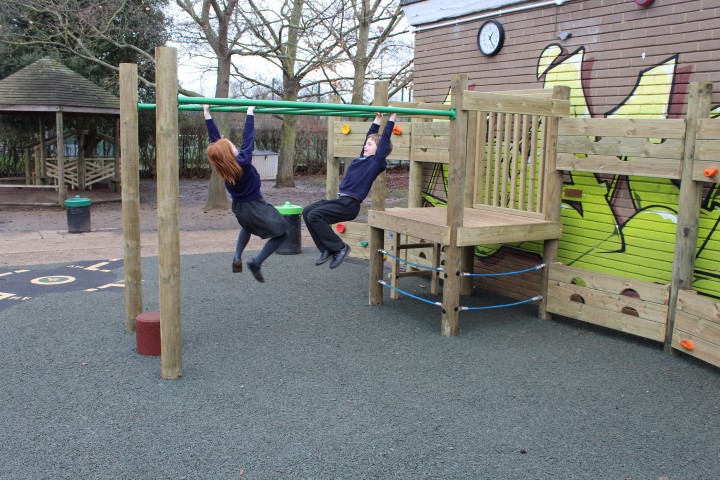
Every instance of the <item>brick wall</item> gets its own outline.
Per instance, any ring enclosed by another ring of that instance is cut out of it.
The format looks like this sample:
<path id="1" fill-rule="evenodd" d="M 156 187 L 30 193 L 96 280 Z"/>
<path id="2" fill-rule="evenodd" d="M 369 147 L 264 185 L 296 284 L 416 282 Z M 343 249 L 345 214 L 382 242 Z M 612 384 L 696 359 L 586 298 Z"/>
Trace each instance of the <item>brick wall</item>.
<path id="1" fill-rule="evenodd" d="M 445 101 L 452 73 L 468 74 L 470 87 L 485 92 L 543 87 L 545 76 L 538 77 L 540 60 L 546 48 L 552 44 L 562 48 L 562 52 L 553 58 L 552 66 L 567 60 L 571 54 L 582 55 L 580 74 L 585 101 L 592 116 L 604 116 L 623 103 L 638 85 L 641 73 L 663 64 L 673 70 L 667 116 L 676 117 L 684 114 L 689 81 L 707 81 L 718 83 L 712 104 L 720 104 L 720 0 L 655 0 L 650 7 L 640 7 L 632 0 L 589 0 L 568 2 L 560 6 L 554 5 L 487 18 L 503 22 L 506 37 L 503 49 L 495 57 L 484 57 L 477 48 L 477 31 L 486 18 L 454 25 L 422 30 L 429 25 L 420 25 L 416 34 L 414 96 L 426 101 L 439 102 Z M 561 31 L 571 32 L 572 36 L 563 41 L 556 36 Z"/>

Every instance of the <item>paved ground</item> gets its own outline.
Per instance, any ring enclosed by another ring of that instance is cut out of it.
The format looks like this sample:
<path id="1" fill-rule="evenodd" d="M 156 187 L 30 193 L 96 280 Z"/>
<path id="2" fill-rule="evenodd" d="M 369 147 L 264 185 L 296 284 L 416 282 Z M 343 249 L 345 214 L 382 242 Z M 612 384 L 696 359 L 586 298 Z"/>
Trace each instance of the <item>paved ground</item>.
<path id="1" fill-rule="evenodd" d="M 336 270 L 313 266 L 316 253 L 307 248 L 302 254 L 271 257 L 264 268 L 266 284 L 256 283 L 247 272 L 231 274 L 226 253 L 183 254 L 181 261 L 183 377 L 173 382 L 160 379 L 160 358 L 137 355 L 134 334 L 125 332 L 123 290 L 118 287 L 52 291 L 0 310 L 0 377 L 4 382 L 0 394 L 0 479 L 286 479 L 398 478 L 403 479 L 720 479 L 720 375 L 717 370 L 687 357 L 666 355 L 658 344 L 564 320 L 539 321 L 532 306 L 462 313 L 460 335 L 449 339 L 439 336 L 439 309 L 406 297 L 373 307 L 367 305 L 367 263 L 351 258 Z M 143 298 L 146 312 L 158 310 L 157 258 L 143 258 Z M 105 271 L 102 282 L 122 281 L 122 265 L 97 259 L 72 263 L 74 270 Z M 22 271 L 34 278 L 54 275 L 68 263 L 48 265 L 15 265 L 0 271 L 5 274 Z M 405 288 L 416 295 L 431 298 L 422 279 L 410 277 Z M 478 294 L 464 301 L 475 306 L 502 303 L 504 299 Z"/>
<path id="2" fill-rule="evenodd" d="M 257 284 L 248 273 L 231 274 L 228 260 L 238 231 L 231 220 L 228 228 L 181 230 L 181 298 L 184 376 L 176 381 L 161 380 L 160 359 L 136 354 L 135 335 L 124 330 L 123 240 L 111 217 L 93 216 L 94 231 L 70 235 L 62 227 L 64 211 L 34 211 L 32 220 L 55 229 L 0 229 L 0 379 L 0 479 L 341 479 L 352 478 L 443 479 L 537 479 L 708 480 L 720 478 L 720 370 L 687 356 L 665 354 L 659 344 L 566 319 L 539 321 L 532 305 L 461 313 L 460 335 L 451 339 L 439 336 L 440 309 L 405 297 L 372 307 L 367 304 L 367 262 L 350 258 L 337 270 L 313 266 L 316 254 L 303 228 L 303 254 L 272 256 L 263 268 L 267 283 Z M 157 233 L 149 228 L 142 231 L 144 311 L 158 310 Z M 414 295 L 435 301 L 422 278 L 407 278 L 401 286 Z M 462 302 L 473 307 L 508 302 L 504 299 L 478 292 Z M 202 215 L 197 204 L 186 216 Z M 111 206 L 94 213 L 116 214 Z M 261 244 L 253 239 L 248 255 Z"/>

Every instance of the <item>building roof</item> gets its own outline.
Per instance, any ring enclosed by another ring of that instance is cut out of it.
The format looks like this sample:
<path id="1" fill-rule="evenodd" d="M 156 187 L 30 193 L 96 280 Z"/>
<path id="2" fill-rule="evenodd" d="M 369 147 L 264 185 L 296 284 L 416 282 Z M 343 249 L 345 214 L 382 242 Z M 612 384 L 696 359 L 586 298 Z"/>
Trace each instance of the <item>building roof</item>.
<path id="1" fill-rule="evenodd" d="M 42 58 L 0 81 L 0 112 L 57 112 L 103 114 L 119 115 L 119 98 L 54 59 Z"/>
<path id="2" fill-rule="evenodd" d="M 477 19 L 482 17 L 511 12 L 513 4 L 528 3 L 528 8 L 537 8 L 552 1 L 558 5 L 571 0 L 547 0 L 543 1 L 537 0 L 535 5 L 530 4 L 527 0 L 454 0 L 450 3 L 446 0 L 401 0 L 400 5 L 409 24 L 416 27 L 444 20 L 453 19 L 470 15 L 477 15 L 471 19 Z M 483 11 L 486 15 L 478 17 Z"/>

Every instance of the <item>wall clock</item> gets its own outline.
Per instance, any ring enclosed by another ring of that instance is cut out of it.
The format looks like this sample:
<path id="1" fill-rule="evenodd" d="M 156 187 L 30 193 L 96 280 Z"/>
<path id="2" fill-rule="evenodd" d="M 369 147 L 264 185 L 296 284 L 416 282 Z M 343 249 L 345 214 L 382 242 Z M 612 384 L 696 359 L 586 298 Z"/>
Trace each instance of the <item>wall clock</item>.
<path id="1" fill-rule="evenodd" d="M 487 20 L 480 28 L 478 32 L 477 41 L 479 50 L 486 56 L 492 56 L 497 54 L 501 49 L 503 45 L 505 35 L 503 26 L 499 21 L 491 20 Z"/>

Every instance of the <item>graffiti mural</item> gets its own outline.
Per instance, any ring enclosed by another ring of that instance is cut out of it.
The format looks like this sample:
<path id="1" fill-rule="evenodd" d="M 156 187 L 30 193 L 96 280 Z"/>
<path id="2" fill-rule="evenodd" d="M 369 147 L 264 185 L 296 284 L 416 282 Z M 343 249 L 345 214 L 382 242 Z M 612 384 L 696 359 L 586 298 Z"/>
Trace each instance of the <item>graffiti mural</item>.
<path id="1" fill-rule="evenodd" d="M 563 236 L 559 243 L 558 260 L 567 265 L 667 285 L 671 280 L 679 197 L 679 181 L 632 176 L 569 172 L 565 176 L 562 210 Z M 639 72 L 632 92 L 617 106 L 601 114 L 591 112 L 587 99 L 589 89 L 583 82 L 585 48 L 581 47 L 566 55 L 559 44 L 549 44 L 540 55 L 537 64 L 537 79 L 545 89 L 560 85 L 571 88 L 571 114 L 578 117 L 589 117 L 661 119 L 669 117 L 680 58 L 676 54 L 651 67 Z M 720 184 L 708 184 L 703 191 L 695 275 L 693 286 L 700 294 L 720 299 L 720 227 Z M 511 245 L 484 245 L 476 247 L 476 255 L 486 259 L 513 251 L 542 255 L 542 242 L 525 242 Z M 424 190 L 424 200 L 438 207 L 445 203 L 440 186 L 447 184 L 447 169 L 437 166 Z M 720 105 L 712 109 L 712 116 L 720 116 Z"/>

